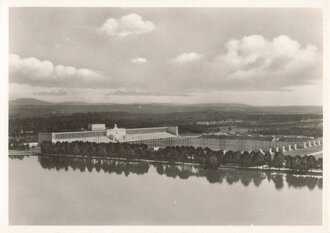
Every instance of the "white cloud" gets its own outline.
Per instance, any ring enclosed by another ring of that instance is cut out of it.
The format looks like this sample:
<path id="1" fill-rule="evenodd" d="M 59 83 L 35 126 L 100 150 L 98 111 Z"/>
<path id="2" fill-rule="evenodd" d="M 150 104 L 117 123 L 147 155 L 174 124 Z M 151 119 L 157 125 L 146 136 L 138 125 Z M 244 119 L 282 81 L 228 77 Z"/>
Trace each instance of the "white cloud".
<path id="1" fill-rule="evenodd" d="M 92 86 L 102 80 L 103 78 L 101 74 L 93 70 L 84 68 L 80 69 L 72 66 L 55 65 L 50 61 L 42 61 L 38 59 L 33 57 L 27 58 L 22 58 L 15 54 L 9 54 L 9 68 L 10 82 L 21 83 L 40 86 Z"/>
<path id="2" fill-rule="evenodd" d="M 170 60 L 174 63 L 185 63 L 195 61 L 201 58 L 203 56 L 195 52 L 190 52 L 192 53 L 183 53 L 172 59 Z"/>
<path id="3" fill-rule="evenodd" d="M 287 36 L 282 35 L 269 40 L 260 35 L 252 35 L 241 38 L 241 40 L 231 40 L 227 42 L 226 47 L 227 51 L 223 54 L 218 54 L 215 59 L 213 64 L 215 70 L 224 81 L 234 79 L 250 81 L 249 86 L 255 85 L 256 87 L 264 82 L 264 85 L 272 84 L 276 87 L 295 85 L 302 85 L 311 80 L 321 78 L 316 70 L 320 70 L 320 55 L 315 45 L 308 44 L 304 47 L 298 42 Z M 253 81 L 260 81 L 260 83 L 253 83 Z"/>
<path id="4" fill-rule="evenodd" d="M 140 57 L 136 58 L 135 58 L 130 61 L 133 63 L 146 63 L 147 61 L 147 59 Z"/>
<path id="5" fill-rule="evenodd" d="M 166 93 L 182 94 L 220 90 L 290 90 L 296 86 L 320 84 L 322 77 L 322 55 L 315 45 L 309 44 L 304 45 L 288 36 L 280 36 L 269 39 L 259 35 L 250 35 L 242 38 L 229 40 L 223 48 L 219 48 L 220 53 L 205 55 L 201 55 L 195 52 L 181 54 L 169 62 L 153 62 L 142 68 L 138 65 L 148 62 L 144 57 L 138 57 L 127 60 L 137 65 L 130 70 L 123 66 L 112 65 L 111 69 L 107 69 L 111 79 L 91 69 L 79 69 L 71 66 L 55 65 L 49 61 L 42 61 L 36 58 L 21 58 L 16 55 L 10 55 L 10 82 L 48 87 L 79 87 L 117 89 L 130 87 L 134 90 L 142 90 L 146 93 L 134 92 L 128 92 L 128 95 L 134 94 L 136 96 L 144 94 L 145 96 L 157 93 L 163 94 L 166 86 Z M 190 63 L 194 65 L 184 65 Z"/>
<path id="6" fill-rule="evenodd" d="M 110 18 L 105 21 L 99 29 L 101 32 L 106 34 L 110 36 L 114 36 L 123 37 L 130 35 L 136 34 L 140 34 L 150 32 L 156 29 L 155 25 L 152 22 L 148 21 L 144 21 L 140 15 L 136 14 L 130 14 L 124 16 L 119 19 Z"/>

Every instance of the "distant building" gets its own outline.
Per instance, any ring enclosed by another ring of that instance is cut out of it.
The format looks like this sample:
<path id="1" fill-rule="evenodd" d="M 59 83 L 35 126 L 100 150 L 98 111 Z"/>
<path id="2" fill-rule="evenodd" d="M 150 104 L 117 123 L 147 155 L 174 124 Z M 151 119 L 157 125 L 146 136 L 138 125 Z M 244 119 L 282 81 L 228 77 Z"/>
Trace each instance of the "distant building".
<path id="1" fill-rule="evenodd" d="M 27 145 L 29 148 L 33 148 L 37 146 L 38 146 L 38 142 L 26 142 L 28 143 L 23 143 L 23 145 Z"/>
<path id="2" fill-rule="evenodd" d="M 204 143 L 206 143 L 211 147 L 217 147 L 228 150 L 238 151 L 242 151 L 257 150 L 261 149 L 265 150 L 266 149 L 271 148 L 275 141 L 275 137 L 269 136 L 253 136 L 243 135 L 239 136 L 229 135 L 205 135 L 201 137 L 204 139 Z"/>
<path id="3" fill-rule="evenodd" d="M 320 145 L 322 144 L 322 139 L 319 138 L 317 139 L 305 137 L 285 137 L 263 136 L 256 136 L 242 135 L 238 136 L 230 135 L 203 135 L 202 140 L 199 146 L 203 146 L 204 145 L 213 149 L 219 148 L 229 150 L 238 151 L 261 150 L 267 151 L 270 149 L 274 151 L 289 151 L 293 149 L 309 147 Z M 195 141 L 198 142 L 196 138 Z"/>
<path id="4" fill-rule="evenodd" d="M 220 135 L 210 134 L 208 135 L 170 138 L 164 139 L 150 140 L 138 141 L 138 143 L 142 143 L 152 147 L 158 147 L 162 148 L 168 146 L 192 146 L 196 148 L 200 147 L 204 148 L 207 147 L 213 150 L 222 150 L 226 151 L 230 150 L 235 151 L 264 151 L 262 152 L 270 151 L 271 153 L 281 151 L 281 152 L 295 150 L 306 147 L 311 147 L 315 146 L 322 145 L 322 138 L 313 139 L 304 137 L 303 138 L 297 137 L 285 137 L 246 135 Z"/>
<path id="5" fill-rule="evenodd" d="M 197 121 L 196 124 L 199 125 L 216 125 L 227 124 L 238 123 L 242 123 L 243 121 L 243 120 L 227 119 L 227 120 L 211 121 Z"/>
<path id="6" fill-rule="evenodd" d="M 106 128 L 105 124 L 88 124 L 88 130 L 81 130 L 65 132 L 42 132 L 38 133 L 38 142 L 39 146 L 43 141 L 49 141 L 53 143 L 60 142 L 71 142 L 75 141 L 92 142 L 100 143 L 105 142 L 132 142 L 137 141 L 154 139 L 171 138 L 178 136 L 178 127 L 176 126 L 163 127 L 141 128 L 126 129 L 124 128 L 118 128 L 116 124 L 115 124 L 114 128 Z"/>
<path id="7" fill-rule="evenodd" d="M 178 126 L 163 127 L 141 128 L 131 128 L 133 129 L 118 128 L 116 124 L 115 125 L 113 129 L 108 129 L 107 135 L 112 141 L 119 142 L 125 142 L 138 141 L 154 139 L 170 138 L 179 136 L 178 135 Z"/>

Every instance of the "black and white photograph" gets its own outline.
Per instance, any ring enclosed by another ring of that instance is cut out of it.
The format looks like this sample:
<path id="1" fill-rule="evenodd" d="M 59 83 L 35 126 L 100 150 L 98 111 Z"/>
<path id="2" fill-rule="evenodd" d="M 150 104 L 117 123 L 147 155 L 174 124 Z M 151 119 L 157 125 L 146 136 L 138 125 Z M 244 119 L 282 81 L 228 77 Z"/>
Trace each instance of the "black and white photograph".
<path id="1" fill-rule="evenodd" d="M 44 4 L 20 5 L 20 0 L 11 6 L 9 2 L 6 7 L 7 47 L 4 80 L 6 90 L 3 95 L 6 108 L 4 132 L 6 137 L 1 139 L 6 170 L 7 228 L 25 226 L 110 226 L 199 226 L 202 233 L 204 227 L 247 227 L 278 226 L 310 228 L 310 232 L 328 232 L 328 179 L 326 169 L 329 153 L 326 149 L 326 110 L 329 81 L 325 69 L 329 69 L 327 33 L 328 1 L 320 1 L 314 6 L 310 0 L 305 7 L 272 7 L 242 4 L 221 6 L 184 4 L 179 5 L 131 4 L 84 5 L 84 1 L 73 1 L 76 5 Z M 65 232 L 80 232 L 67 228 Z"/>

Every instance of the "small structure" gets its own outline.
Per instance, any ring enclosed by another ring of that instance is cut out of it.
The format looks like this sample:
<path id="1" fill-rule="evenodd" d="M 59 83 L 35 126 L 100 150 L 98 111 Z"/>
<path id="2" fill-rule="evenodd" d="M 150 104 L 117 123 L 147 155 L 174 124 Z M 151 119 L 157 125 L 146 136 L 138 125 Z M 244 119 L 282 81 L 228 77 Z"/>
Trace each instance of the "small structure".
<path id="1" fill-rule="evenodd" d="M 292 151 L 292 148 L 290 144 L 287 146 L 287 151 Z"/>
<path id="2" fill-rule="evenodd" d="M 33 148 L 37 146 L 38 146 L 38 142 L 25 142 L 27 143 L 23 143 L 23 145 L 27 145 L 29 148 Z"/>

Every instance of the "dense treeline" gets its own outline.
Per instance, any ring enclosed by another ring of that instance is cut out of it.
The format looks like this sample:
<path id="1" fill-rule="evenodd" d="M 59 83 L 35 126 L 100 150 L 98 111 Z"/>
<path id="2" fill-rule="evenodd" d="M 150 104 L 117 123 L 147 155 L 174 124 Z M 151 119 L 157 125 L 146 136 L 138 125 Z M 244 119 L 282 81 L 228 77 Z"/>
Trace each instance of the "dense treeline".
<path id="1" fill-rule="evenodd" d="M 143 144 L 113 143 L 95 143 L 78 141 L 73 143 L 61 142 L 57 142 L 55 145 L 50 142 L 43 142 L 41 145 L 41 151 L 43 154 L 62 155 L 76 155 L 105 157 L 116 158 L 137 159 L 141 159 L 162 161 L 166 161 L 170 163 L 180 162 L 189 163 L 195 163 L 207 168 L 215 169 L 223 165 L 228 165 L 244 167 L 267 166 L 277 168 L 288 168 L 295 171 L 306 172 L 312 169 L 322 169 L 322 158 L 316 160 L 314 156 L 309 155 L 301 156 L 285 156 L 280 152 L 276 152 L 275 154 L 256 152 L 238 152 L 228 151 L 224 154 L 223 151 L 214 151 L 208 148 L 197 148 L 185 146 L 181 146 L 160 148 L 156 151 Z"/>
<path id="2" fill-rule="evenodd" d="M 244 127 L 249 124 L 255 125 L 260 123 L 275 122 L 298 122 L 309 119 L 322 119 L 322 115 L 316 114 L 291 114 L 261 113 L 227 112 L 206 111 L 202 112 L 189 112 L 155 113 L 151 114 L 139 113 L 114 112 L 77 113 L 69 115 L 51 115 L 44 117 L 10 117 L 9 124 L 9 135 L 16 136 L 26 132 L 31 132 L 35 134 L 38 132 L 51 131 L 57 131 L 77 129 L 86 128 L 89 123 L 105 123 L 108 127 L 112 127 L 116 123 L 121 127 L 129 128 L 142 127 L 149 127 L 167 125 L 178 125 L 179 127 L 180 133 L 201 133 L 210 131 L 215 126 L 206 126 L 196 125 L 196 122 L 201 121 L 218 121 L 231 119 L 234 120 L 241 120 L 244 122 L 236 125 Z"/>
<path id="3" fill-rule="evenodd" d="M 271 128 L 263 129 L 251 130 L 248 132 L 255 134 L 274 135 L 301 135 L 315 137 L 322 137 L 323 135 L 323 129 L 321 128 L 313 128 L 293 127 L 286 127 L 284 128 Z"/>
<path id="4" fill-rule="evenodd" d="M 83 172 L 91 172 L 94 170 L 98 172 L 102 171 L 109 174 L 114 173 L 119 175 L 122 174 L 126 176 L 133 174 L 142 175 L 148 173 L 152 165 L 159 175 L 166 175 L 167 177 L 174 178 L 187 179 L 192 176 L 199 177 L 205 177 L 211 184 L 225 182 L 231 185 L 238 182 L 247 187 L 252 183 L 257 187 L 266 179 L 269 181 L 273 181 L 276 189 L 281 189 L 284 185 L 284 177 L 290 187 L 307 187 L 312 190 L 317 186 L 318 188 L 322 189 L 322 177 L 308 176 L 299 176 L 291 174 L 284 175 L 279 173 L 275 174 L 270 172 L 245 171 L 232 169 L 206 170 L 202 168 L 188 165 L 176 165 L 155 163 L 151 164 L 144 162 L 136 162 L 122 161 L 102 159 L 82 158 L 68 157 L 68 158 L 48 156 L 42 156 L 37 159 L 44 169 L 52 169 L 69 171 L 69 169 L 76 170 Z"/>
<path id="5" fill-rule="evenodd" d="M 27 150 L 29 149 L 29 145 L 28 144 L 24 144 L 21 142 L 15 139 L 10 139 L 8 144 L 8 148 L 11 150 Z"/>

